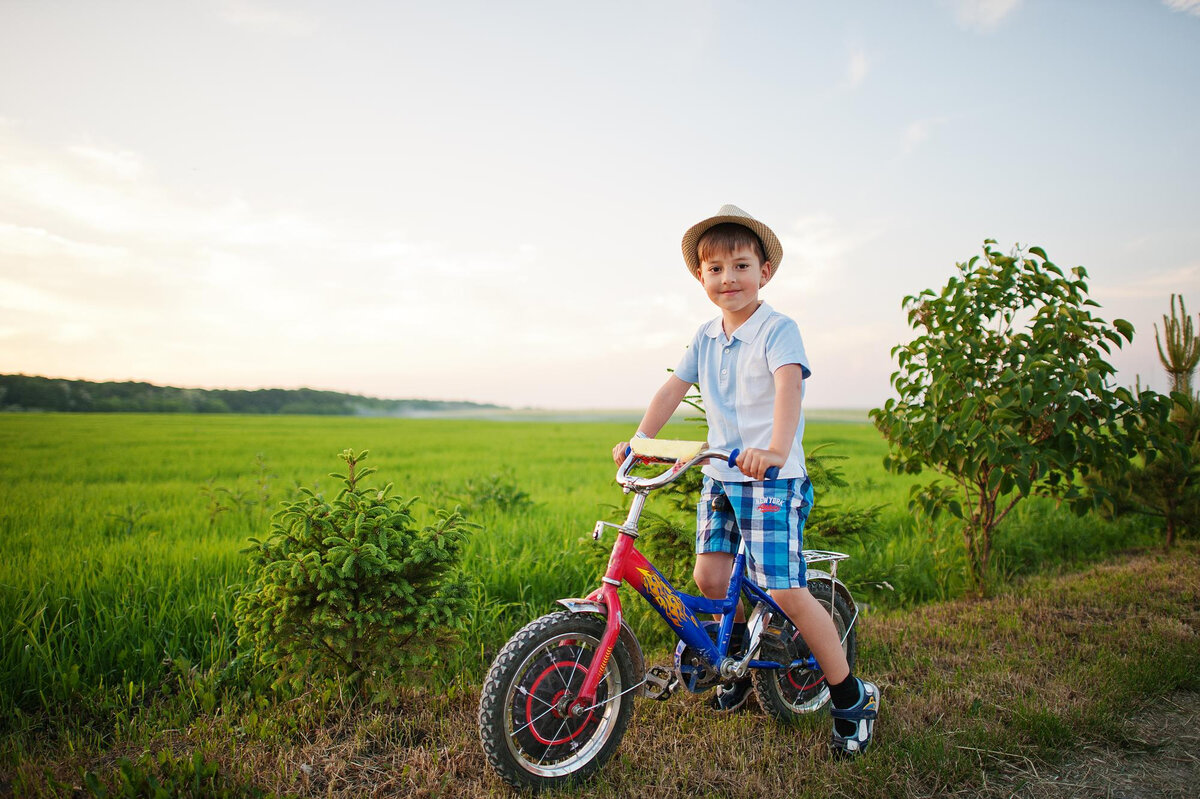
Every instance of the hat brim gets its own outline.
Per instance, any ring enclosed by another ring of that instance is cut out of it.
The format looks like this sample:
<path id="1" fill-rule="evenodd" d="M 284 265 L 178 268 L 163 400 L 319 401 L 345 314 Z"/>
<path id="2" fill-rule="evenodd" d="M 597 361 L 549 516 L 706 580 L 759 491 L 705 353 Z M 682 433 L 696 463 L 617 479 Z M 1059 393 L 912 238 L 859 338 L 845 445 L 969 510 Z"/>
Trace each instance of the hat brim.
<path id="1" fill-rule="evenodd" d="M 748 228 L 757 235 L 763 246 L 767 261 L 771 264 L 771 278 L 777 272 L 783 257 L 782 245 L 772 230 L 765 224 L 751 217 L 736 215 L 717 215 L 704 220 L 689 228 L 683 237 L 682 250 L 686 264 L 694 276 L 698 276 L 700 267 L 697 246 L 700 237 L 709 229 L 722 223 L 734 223 Z"/>

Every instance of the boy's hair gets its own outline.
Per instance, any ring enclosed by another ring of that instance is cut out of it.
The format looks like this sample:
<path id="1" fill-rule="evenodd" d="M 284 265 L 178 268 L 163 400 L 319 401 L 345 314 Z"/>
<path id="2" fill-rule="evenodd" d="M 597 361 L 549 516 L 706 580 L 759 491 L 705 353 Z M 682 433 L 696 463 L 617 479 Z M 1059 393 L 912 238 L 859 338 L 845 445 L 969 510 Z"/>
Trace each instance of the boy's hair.
<path id="1" fill-rule="evenodd" d="M 728 222 L 713 226 L 702 234 L 696 244 L 698 260 L 702 263 L 712 256 L 729 255 L 742 246 L 750 247 L 761 262 L 767 260 L 761 239 L 749 228 L 740 224 Z"/>

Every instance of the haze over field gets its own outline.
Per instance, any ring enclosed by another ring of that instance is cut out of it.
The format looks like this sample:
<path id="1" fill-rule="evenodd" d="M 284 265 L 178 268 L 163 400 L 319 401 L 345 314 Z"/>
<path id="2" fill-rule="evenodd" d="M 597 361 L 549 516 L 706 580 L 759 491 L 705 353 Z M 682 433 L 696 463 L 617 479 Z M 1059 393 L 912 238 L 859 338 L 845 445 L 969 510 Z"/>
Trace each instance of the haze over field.
<path id="1" fill-rule="evenodd" d="M 768 222 L 781 237 L 786 256 L 764 299 L 799 320 L 815 371 L 806 396 L 810 407 L 870 407 L 887 399 L 891 347 L 909 337 L 901 297 L 938 286 L 988 238 L 1043 247 L 1060 267 L 1085 265 L 1103 318 L 1126 317 L 1139 331 L 1132 346 L 1114 357 L 1123 381 L 1165 389 L 1151 328 L 1179 291 L 1200 311 L 1200 157 L 1200 0 L 941 0 L 853 3 L 260 2 L 256 0 L 199 0 L 183 3 L 0 3 L 0 372 L 208 387 L 305 386 L 384 397 L 423 397 L 566 409 L 643 406 L 712 307 L 684 269 L 678 242 L 686 227 L 732 202 Z"/>

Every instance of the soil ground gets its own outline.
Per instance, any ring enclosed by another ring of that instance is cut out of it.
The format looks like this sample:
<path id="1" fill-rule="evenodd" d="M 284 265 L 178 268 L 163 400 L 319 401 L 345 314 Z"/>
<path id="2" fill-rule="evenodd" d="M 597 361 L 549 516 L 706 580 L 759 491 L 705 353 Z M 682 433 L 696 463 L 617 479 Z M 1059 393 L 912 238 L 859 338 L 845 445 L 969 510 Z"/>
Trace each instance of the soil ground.
<path id="1" fill-rule="evenodd" d="M 1053 799 L 1059 797 L 1108 797 L 1112 799 L 1150 799 L 1154 797 L 1200 797 L 1200 693 L 1181 691 L 1167 696 L 1132 715 L 1126 722 L 1129 747 L 1086 745 L 1052 768 L 1044 765 L 1040 767 L 1028 760 L 999 756 L 1000 774 L 990 791 L 993 795 L 1038 799 Z"/>

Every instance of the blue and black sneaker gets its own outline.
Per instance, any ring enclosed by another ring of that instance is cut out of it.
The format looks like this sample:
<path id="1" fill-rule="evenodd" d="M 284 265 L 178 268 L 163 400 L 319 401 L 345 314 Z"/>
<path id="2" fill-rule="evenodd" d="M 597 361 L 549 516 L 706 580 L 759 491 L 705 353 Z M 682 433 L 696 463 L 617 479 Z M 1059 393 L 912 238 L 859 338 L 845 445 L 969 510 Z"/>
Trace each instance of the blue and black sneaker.
<path id="1" fill-rule="evenodd" d="M 745 706 L 752 687 L 751 680 L 749 676 L 723 683 L 716 688 L 714 696 L 709 699 L 709 707 L 716 711 L 724 713 L 731 713 L 739 710 Z"/>
<path id="2" fill-rule="evenodd" d="M 860 697 L 858 702 L 850 708 L 842 709 L 831 707 L 831 714 L 835 720 L 834 729 L 831 742 L 831 748 L 835 755 L 843 757 L 854 757 L 866 751 L 872 737 L 874 721 L 877 717 L 880 701 L 880 692 L 876 684 L 859 679 Z M 839 733 L 837 720 L 851 722 L 855 730 L 849 734 Z"/>

